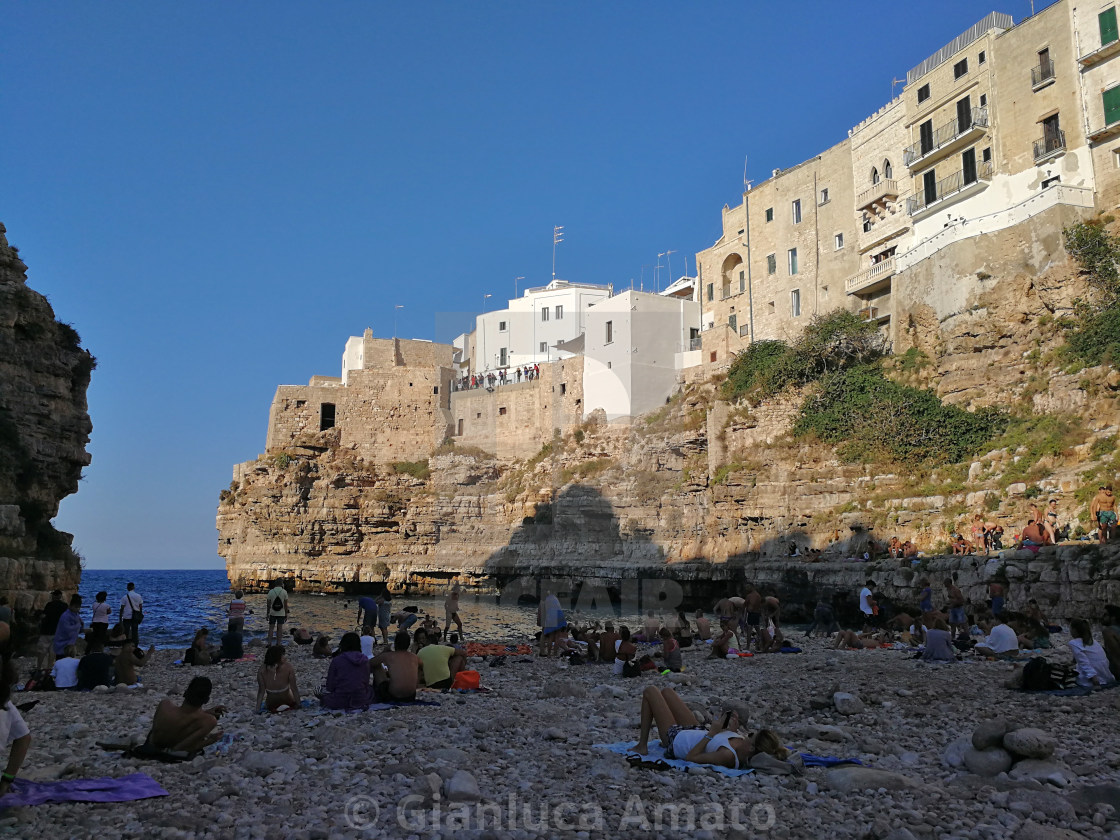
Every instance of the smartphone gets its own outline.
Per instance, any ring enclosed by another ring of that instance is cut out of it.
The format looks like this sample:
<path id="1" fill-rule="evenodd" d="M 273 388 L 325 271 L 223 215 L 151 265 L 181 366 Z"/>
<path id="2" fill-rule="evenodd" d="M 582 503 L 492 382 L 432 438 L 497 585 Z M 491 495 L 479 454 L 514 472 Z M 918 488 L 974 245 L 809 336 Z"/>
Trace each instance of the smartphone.
<path id="1" fill-rule="evenodd" d="M 729 728 L 731 717 L 733 712 L 729 710 L 724 712 L 721 723 L 722 728 L 725 729 Z"/>

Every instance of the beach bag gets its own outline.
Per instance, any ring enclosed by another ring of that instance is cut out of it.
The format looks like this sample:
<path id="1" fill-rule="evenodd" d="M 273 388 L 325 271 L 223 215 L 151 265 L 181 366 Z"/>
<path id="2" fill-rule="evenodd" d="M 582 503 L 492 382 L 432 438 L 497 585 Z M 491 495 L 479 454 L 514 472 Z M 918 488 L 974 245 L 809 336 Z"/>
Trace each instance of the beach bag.
<path id="1" fill-rule="evenodd" d="M 622 672 L 622 676 L 630 678 L 639 676 L 641 673 L 641 668 L 637 663 L 630 661 L 626 661 L 623 666 Z"/>
<path id="2" fill-rule="evenodd" d="M 1051 688 L 1049 663 L 1043 657 L 1034 657 L 1027 662 L 1023 669 L 1023 679 L 1022 686 L 1024 690 L 1033 691 L 1049 690 Z"/>
<path id="3" fill-rule="evenodd" d="M 139 609 L 134 606 L 130 596 L 126 596 L 132 611 L 132 616 L 131 621 L 136 624 L 143 622 L 143 614 L 142 609 Z"/>
<path id="4" fill-rule="evenodd" d="M 450 688 L 454 690 L 478 690 L 481 686 L 480 673 L 471 669 L 457 672 Z"/>

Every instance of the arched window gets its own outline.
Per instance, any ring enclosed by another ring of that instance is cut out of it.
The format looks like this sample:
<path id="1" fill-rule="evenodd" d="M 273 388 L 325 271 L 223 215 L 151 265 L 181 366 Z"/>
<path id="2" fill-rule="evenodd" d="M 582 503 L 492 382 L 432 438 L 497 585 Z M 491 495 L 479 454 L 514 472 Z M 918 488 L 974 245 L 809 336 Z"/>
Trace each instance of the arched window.
<path id="1" fill-rule="evenodd" d="M 871 176 L 871 183 L 875 184 L 879 183 L 880 179 L 879 170 L 873 166 Z"/>
<path id="2" fill-rule="evenodd" d="M 883 168 L 883 176 L 885 179 L 889 179 L 893 178 L 893 172 L 891 164 L 888 158 L 887 160 L 884 161 Z"/>

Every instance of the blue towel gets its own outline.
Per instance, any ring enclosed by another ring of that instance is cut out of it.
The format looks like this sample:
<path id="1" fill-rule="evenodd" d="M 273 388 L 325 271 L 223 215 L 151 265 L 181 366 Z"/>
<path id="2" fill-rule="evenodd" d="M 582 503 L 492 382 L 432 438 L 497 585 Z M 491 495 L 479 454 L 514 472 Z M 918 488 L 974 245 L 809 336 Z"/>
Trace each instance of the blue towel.
<path id="1" fill-rule="evenodd" d="M 659 742 L 651 742 L 648 746 L 648 754 L 642 758 L 651 762 L 661 760 L 674 768 L 687 771 L 692 768 L 703 768 L 712 770 L 731 777 L 738 777 L 750 774 L 754 772 L 752 768 L 737 769 L 705 764 L 697 764 L 679 759 L 670 759 L 665 756 L 664 749 Z M 633 750 L 634 742 L 628 741 L 611 744 L 601 744 L 593 745 L 597 748 L 604 749 L 622 755 L 637 755 Z"/>
<path id="2" fill-rule="evenodd" d="M 829 767 L 848 764 L 863 765 L 859 759 L 852 758 L 848 759 L 831 757 L 818 756 L 806 753 L 800 753 L 804 767 Z"/>
<path id="3" fill-rule="evenodd" d="M 146 773 L 135 773 L 115 779 L 106 777 L 95 779 L 73 779 L 48 782 L 34 782 L 19 778 L 13 782 L 9 793 L 0 799 L 0 808 L 35 805 L 53 802 L 123 802 L 170 795 L 167 791 Z"/>

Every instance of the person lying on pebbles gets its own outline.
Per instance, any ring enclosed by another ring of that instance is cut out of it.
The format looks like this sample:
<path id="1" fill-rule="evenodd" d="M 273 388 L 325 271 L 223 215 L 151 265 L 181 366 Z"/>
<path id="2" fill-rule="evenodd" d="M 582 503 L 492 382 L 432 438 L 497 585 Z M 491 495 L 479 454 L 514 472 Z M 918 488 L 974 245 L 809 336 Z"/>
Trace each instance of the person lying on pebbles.
<path id="1" fill-rule="evenodd" d="M 171 699 L 162 700 L 156 710 L 151 729 L 143 746 L 155 750 L 162 750 L 190 754 L 198 751 L 220 739 L 224 733 L 217 727 L 218 718 L 227 711 L 219 704 L 208 709 L 203 708 L 210 700 L 212 689 L 211 679 L 204 677 L 194 677 L 185 691 L 183 703 L 177 707 Z"/>

